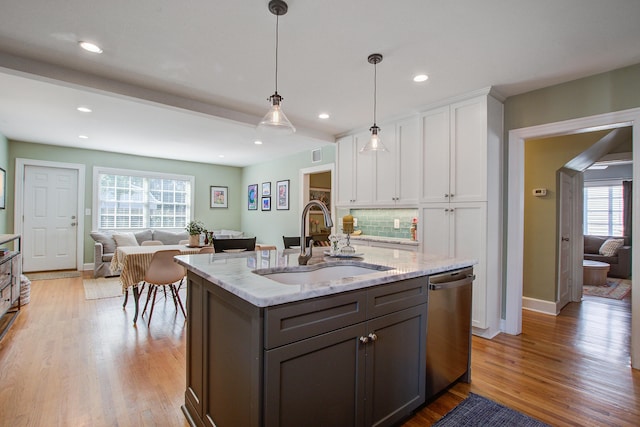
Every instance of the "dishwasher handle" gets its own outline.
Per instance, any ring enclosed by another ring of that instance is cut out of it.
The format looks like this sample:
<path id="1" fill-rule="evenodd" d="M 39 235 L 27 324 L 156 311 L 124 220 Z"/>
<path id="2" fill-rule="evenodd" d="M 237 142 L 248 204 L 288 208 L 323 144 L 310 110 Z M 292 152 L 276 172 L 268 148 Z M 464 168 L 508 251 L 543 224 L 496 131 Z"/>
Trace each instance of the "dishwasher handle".
<path id="1" fill-rule="evenodd" d="M 455 288 L 471 284 L 475 278 L 475 274 L 470 274 L 462 279 L 454 281 L 439 283 L 429 283 L 429 290 L 439 290 Z"/>

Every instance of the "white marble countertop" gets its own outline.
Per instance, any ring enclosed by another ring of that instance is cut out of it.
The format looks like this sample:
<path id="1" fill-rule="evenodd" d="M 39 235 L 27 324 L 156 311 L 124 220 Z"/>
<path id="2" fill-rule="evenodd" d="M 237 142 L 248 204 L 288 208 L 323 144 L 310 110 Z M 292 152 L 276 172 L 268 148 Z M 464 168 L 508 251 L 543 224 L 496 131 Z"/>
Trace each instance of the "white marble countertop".
<path id="1" fill-rule="evenodd" d="M 418 246 L 419 242 L 405 238 L 391 237 L 382 236 L 362 235 L 353 236 L 355 235 L 350 236 L 350 241 L 356 242 L 359 240 L 378 242 L 387 243 L 408 245 L 409 246 Z"/>
<path id="2" fill-rule="evenodd" d="M 297 259 L 300 251 L 289 249 L 252 252 L 186 255 L 176 256 L 176 261 L 191 271 L 237 296 L 258 307 L 265 307 L 364 288 L 411 278 L 429 275 L 466 267 L 476 264 L 476 259 L 455 259 L 406 251 L 395 251 L 383 248 L 363 247 L 357 250 L 364 255 L 358 258 L 347 259 L 324 256 L 324 248 L 316 247 L 307 269 L 316 269 L 330 263 L 347 265 L 370 264 L 389 269 L 385 271 L 372 270 L 371 273 L 322 282 L 295 285 L 283 284 L 253 272 L 257 270 L 264 272 L 280 272 L 295 271 L 299 267 Z"/>

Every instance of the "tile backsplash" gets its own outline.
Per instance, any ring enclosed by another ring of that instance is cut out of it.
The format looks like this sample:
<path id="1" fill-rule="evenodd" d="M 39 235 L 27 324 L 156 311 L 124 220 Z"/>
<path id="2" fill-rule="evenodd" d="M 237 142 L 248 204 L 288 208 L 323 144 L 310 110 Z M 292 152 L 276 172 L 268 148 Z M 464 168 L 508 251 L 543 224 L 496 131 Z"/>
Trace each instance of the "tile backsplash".
<path id="1" fill-rule="evenodd" d="M 382 236 L 387 237 L 404 238 L 411 239 L 410 228 L 412 218 L 418 217 L 418 209 L 412 209 L 339 209 L 339 218 L 338 229 L 341 225 L 341 218 L 348 213 L 357 219 L 357 223 L 356 230 L 362 230 L 363 235 Z M 394 220 L 399 220 L 399 229 L 394 229 Z"/>

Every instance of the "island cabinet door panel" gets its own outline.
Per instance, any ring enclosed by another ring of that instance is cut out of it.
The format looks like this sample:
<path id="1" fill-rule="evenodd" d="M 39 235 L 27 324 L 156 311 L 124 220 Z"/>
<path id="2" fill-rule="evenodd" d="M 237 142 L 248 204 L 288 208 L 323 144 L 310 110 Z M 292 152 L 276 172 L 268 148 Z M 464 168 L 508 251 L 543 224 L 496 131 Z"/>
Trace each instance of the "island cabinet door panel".
<path id="1" fill-rule="evenodd" d="M 201 418 L 203 414 L 202 398 L 203 396 L 203 382 L 204 378 L 203 371 L 203 344 L 204 340 L 203 321 L 203 312 L 204 290 L 202 279 L 194 275 L 190 275 L 188 281 L 187 304 L 187 311 L 189 315 L 189 321 L 187 324 L 187 364 L 185 402 L 190 413 L 195 413 Z"/>
<path id="2" fill-rule="evenodd" d="M 370 339 L 366 346 L 366 413 L 365 426 L 392 426 L 407 416 L 425 401 L 426 365 L 426 303 L 388 315 L 377 318 L 367 322 L 367 335 Z"/>
<path id="3" fill-rule="evenodd" d="M 365 323 L 360 323 L 342 329 L 290 344 L 265 352 L 265 382 L 264 419 L 266 427 L 360 426 L 364 425 L 364 407 L 362 403 L 364 396 L 365 345 L 360 340 L 365 331 Z"/>
<path id="4" fill-rule="evenodd" d="M 263 353 L 262 322 L 260 309 L 232 295 L 215 285 L 205 282 L 207 286 L 204 323 L 206 330 L 204 375 L 206 383 L 204 401 L 204 424 L 214 427 L 237 426 L 257 427 L 261 425 L 261 386 Z"/>

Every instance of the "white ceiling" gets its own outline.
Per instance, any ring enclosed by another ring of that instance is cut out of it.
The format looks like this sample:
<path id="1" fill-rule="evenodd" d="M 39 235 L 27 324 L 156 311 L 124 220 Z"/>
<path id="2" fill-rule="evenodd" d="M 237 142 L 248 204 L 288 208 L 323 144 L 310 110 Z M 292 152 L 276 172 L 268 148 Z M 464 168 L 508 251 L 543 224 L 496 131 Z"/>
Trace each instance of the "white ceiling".
<path id="1" fill-rule="evenodd" d="M 373 66 L 366 61 L 369 53 L 380 52 L 385 58 L 378 66 L 378 122 L 415 112 L 439 100 L 493 85 L 505 97 L 640 62 L 640 1 L 636 0 L 399 0 L 289 0 L 289 12 L 280 18 L 279 93 L 284 97 L 283 108 L 299 132 L 284 139 L 257 135 L 254 126 L 269 108 L 266 98 L 274 92 L 275 17 L 267 9 L 268 0 L 188 0 L 144 0 L 80 1 L 22 0 L 3 5 L 0 15 L 0 133 L 11 139 L 237 166 L 254 164 L 295 152 L 313 149 L 334 140 L 335 135 L 371 126 L 373 111 Z M 105 50 L 99 56 L 79 49 L 78 40 L 94 41 Z M 410 79 L 419 71 L 430 75 L 428 82 L 417 84 Z M 93 113 L 79 113 L 74 109 L 81 104 L 93 108 Z M 328 112 L 332 117 L 324 121 L 317 118 L 319 112 Z M 262 147 L 252 144 L 257 137 L 265 139 Z"/>

